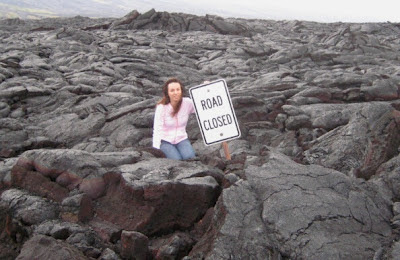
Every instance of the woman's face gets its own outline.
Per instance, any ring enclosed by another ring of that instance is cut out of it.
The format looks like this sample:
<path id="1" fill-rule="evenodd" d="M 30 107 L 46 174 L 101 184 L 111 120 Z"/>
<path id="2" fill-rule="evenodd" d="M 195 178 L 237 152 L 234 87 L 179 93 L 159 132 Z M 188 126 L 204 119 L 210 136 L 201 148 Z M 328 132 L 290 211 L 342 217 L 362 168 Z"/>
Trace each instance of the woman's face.
<path id="1" fill-rule="evenodd" d="M 173 82 L 168 85 L 168 94 L 171 103 L 176 103 L 180 101 L 182 97 L 182 92 L 180 84 L 177 82 Z"/>

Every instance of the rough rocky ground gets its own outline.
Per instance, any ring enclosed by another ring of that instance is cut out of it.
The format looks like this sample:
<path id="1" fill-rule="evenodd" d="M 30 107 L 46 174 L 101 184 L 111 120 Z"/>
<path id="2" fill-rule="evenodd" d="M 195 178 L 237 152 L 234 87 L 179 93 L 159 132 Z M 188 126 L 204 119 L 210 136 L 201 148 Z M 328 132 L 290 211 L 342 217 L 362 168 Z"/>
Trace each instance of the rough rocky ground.
<path id="1" fill-rule="evenodd" d="M 83 17 L 36 20 L 0 20 L 0 259 L 327 259 L 400 259 L 400 111 L 400 23 L 362 24 L 230 19 L 209 16 L 201 17 L 185 14 L 162 13 L 151 10 L 143 15 L 135 11 L 120 19 L 91 19 Z M 189 161 L 170 161 L 150 146 L 155 103 L 160 97 L 161 84 L 171 76 L 179 77 L 188 88 L 204 81 L 224 78 L 227 82 L 243 136 L 229 143 L 232 160 L 225 160 L 220 146 L 204 146 L 195 117 L 190 119 L 187 131 L 199 157 Z"/>

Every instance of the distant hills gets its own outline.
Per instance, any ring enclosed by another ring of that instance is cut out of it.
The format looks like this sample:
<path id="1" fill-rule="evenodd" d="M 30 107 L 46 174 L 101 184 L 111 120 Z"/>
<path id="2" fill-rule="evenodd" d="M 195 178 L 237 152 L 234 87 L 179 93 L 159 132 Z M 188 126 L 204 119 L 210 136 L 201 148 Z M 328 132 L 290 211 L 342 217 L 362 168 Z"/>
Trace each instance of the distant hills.
<path id="1" fill-rule="evenodd" d="M 0 0 L 0 19 L 10 18 L 31 19 L 37 19 L 53 17 L 64 17 L 83 16 L 93 18 L 118 18 L 124 16 L 133 10 L 137 10 L 141 13 L 147 12 L 154 7 L 157 11 L 178 12 L 200 15 L 211 14 L 218 15 L 224 17 L 251 17 L 260 16 L 260 13 L 255 13 L 251 6 L 247 8 L 240 8 L 240 13 L 233 11 L 225 6 L 224 2 L 216 2 L 210 1 L 202 3 L 186 1 L 187 0 L 82 0 Z M 266 18 L 269 15 L 265 14 Z"/>
<path id="2" fill-rule="evenodd" d="M 81 16 L 93 18 L 119 18 L 124 16 L 134 10 L 144 13 L 153 8 L 157 11 L 163 11 L 175 13 L 184 13 L 198 15 L 202 16 L 207 14 L 216 15 L 227 18 L 231 17 L 235 18 L 256 19 L 289 20 L 301 20 L 327 22 L 336 22 L 340 21 L 357 22 L 398 21 L 398 16 L 386 12 L 384 20 L 380 15 L 366 14 L 361 9 L 349 16 L 345 14 L 327 13 L 325 9 L 321 10 L 316 10 L 311 6 L 303 11 L 280 5 L 270 4 L 265 4 L 261 1 L 257 1 L 250 4 L 244 1 L 234 1 L 231 3 L 226 3 L 229 1 L 218 1 L 208 0 L 198 1 L 176 0 L 0 0 L 0 19 L 9 18 L 32 19 L 37 19 L 53 17 L 68 17 Z M 375 13 L 380 14 L 381 10 L 376 10 Z"/>
<path id="3" fill-rule="evenodd" d="M 121 0 L 87 0 L 83 1 L 79 0 L 50 0 L 52 1 L 44 0 L 0 0 L 0 19 L 9 18 L 32 19 L 36 19 L 52 17 L 57 17 L 76 16 L 78 15 L 90 17 L 122 17 L 137 7 L 138 7 L 137 1 Z M 150 9 L 151 3 L 146 4 L 145 1 L 141 1 L 142 3 L 140 7 Z"/>

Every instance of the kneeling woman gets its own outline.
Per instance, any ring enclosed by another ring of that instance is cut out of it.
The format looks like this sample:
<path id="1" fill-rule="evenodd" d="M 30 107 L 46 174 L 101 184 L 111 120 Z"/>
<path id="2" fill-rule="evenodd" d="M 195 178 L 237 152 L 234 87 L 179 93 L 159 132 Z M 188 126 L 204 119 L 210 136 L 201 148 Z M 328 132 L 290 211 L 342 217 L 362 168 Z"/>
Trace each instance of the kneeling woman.
<path id="1" fill-rule="evenodd" d="M 195 112 L 192 100 L 186 97 L 183 97 L 184 91 L 182 83 L 177 78 L 171 78 L 163 85 L 163 97 L 157 104 L 154 118 L 153 133 L 153 147 L 161 150 L 167 158 L 179 160 L 189 159 L 195 157 L 195 153 L 187 135 L 186 128 L 188 120 L 190 114 Z"/>

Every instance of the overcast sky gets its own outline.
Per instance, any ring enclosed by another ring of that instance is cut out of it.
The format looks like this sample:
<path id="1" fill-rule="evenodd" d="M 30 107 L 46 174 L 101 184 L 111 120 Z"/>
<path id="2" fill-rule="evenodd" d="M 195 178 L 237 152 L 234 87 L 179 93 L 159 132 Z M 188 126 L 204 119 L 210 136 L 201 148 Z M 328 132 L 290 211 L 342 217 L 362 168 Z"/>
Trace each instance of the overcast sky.
<path id="1" fill-rule="evenodd" d="M 328 1 L 320 0 L 218 0 L 200 0 L 194 1 L 172 0 L 131 0 L 131 2 L 140 13 L 148 10 L 153 7 L 158 11 L 183 12 L 201 15 L 208 14 L 215 14 L 227 17 L 233 17 L 254 18 L 280 20 L 294 20 L 292 19 L 325 22 L 400 22 L 400 0 L 332 0 Z M 97 0 L 100 2 L 105 0 Z"/>

